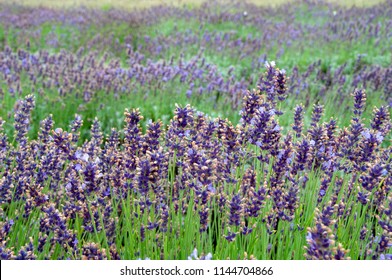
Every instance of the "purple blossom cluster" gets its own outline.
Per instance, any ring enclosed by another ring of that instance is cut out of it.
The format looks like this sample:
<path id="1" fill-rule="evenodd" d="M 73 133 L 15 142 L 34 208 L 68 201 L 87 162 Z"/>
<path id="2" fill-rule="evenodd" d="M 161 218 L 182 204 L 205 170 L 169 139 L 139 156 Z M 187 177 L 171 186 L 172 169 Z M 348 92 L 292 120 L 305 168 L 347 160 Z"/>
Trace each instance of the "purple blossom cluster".
<path id="1" fill-rule="evenodd" d="M 158 61 L 146 60 L 143 54 L 128 48 L 123 51 L 127 54 L 127 66 L 121 65 L 120 60 L 113 59 L 107 64 L 108 55 L 101 56 L 97 53 L 91 53 L 87 56 L 80 57 L 80 55 L 68 52 L 64 50 L 57 54 L 51 54 L 47 51 L 42 50 L 37 53 L 21 50 L 14 54 L 7 46 L 4 51 L 0 53 L 0 70 L 2 74 L 1 86 L 5 85 L 10 96 L 20 96 L 26 87 L 31 93 L 43 95 L 45 91 L 52 91 L 57 92 L 60 98 L 73 97 L 81 99 L 86 103 L 92 101 L 101 102 L 98 92 L 105 92 L 113 94 L 118 99 L 119 95 L 128 96 L 143 91 L 146 95 L 155 93 L 168 88 L 175 82 L 187 88 L 186 94 L 189 98 L 193 94 L 210 96 L 212 101 L 216 92 L 240 93 L 247 88 L 247 83 L 234 81 L 234 76 L 227 78 L 221 74 L 216 66 L 208 63 L 199 55 L 187 61 L 182 58 L 175 62 L 174 57 L 168 61 Z M 28 77 L 26 82 L 23 77 Z"/>
<path id="2" fill-rule="evenodd" d="M 241 111 L 242 121 L 236 126 L 224 119 L 212 119 L 188 105 L 184 107 L 178 105 L 168 126 L 164 127 L 161 122 L 149 122 L 144 133 L 141 127 L 142 114 L 138 109 L 125 110 L 124 130 L 120 131 L 113 129 L 110 135 L 103 135 L 99 119 L 94 120 L 91 127 L 91 137 L 81 145 L 77 144 L 82 119 L 77 115 L 68 129 L 57 128 L 51 116 L 42 121 L 39 136 L 36 140 L 29 139 L 27 134 L 35 104 L 34 96 L 30 95 L 18 102 L 15 112 L 15 142 L 11 143 L 0 129 L 2 142 L 0 171 L 1 211 L 0 251 L 2 259 L 34 259 L 45 251 L 48 258 L 120 259 L 124 251 L 118 232 L 123 231 L 136 235 L 138 243 L 153 242 L 155 250 L 165 250 L 164 239 L 166 234 L 179 234 L 181 227 L 173 217 L 185 218 L 192 216 L 200 233 L 215 239 L 216 244 L 223 242 L 217 232 L 223 233 L 224 241 L 230 243 L 240 238 L 252 237 L 259 238 L 261 225 L 266 228 L 268 235 L 285 234 L 278 231 L 282 224 L 292 224 L 305 214 L 304 208 L 309 207 L 303 199 L 309 192 L 313 192 L 316 211 L 315 223 L 303 232 L 304 223 L 290 229 L 301 231 L 307 242 L 305 256 L 309 259 L 346 259 L 349 255 L 347 245 L 336 240 L 338 225 L 345 223 L 347 216 L 364 215 L 372 228 L 363 228 L 363 234 L 370 242 L 363 250 L 374 258 L 390 258 L 391 222 L 391 167 L 390 146 L 384 145 L 390 134 L 391 124 L 389 111 L 386 107 L 376 108 L 370 125 L 366 126 L 361 117 L 367 94 L 361 88 L 354 92 L 353 120 L 350 126 L 339 128 L 334 120 L 322 123 L 323 106 L 315 104 L 310 126 L 303 125 L 301 105 L 295 109 L 293 129 L 284 135 L 279 124 L 279 117 L 286 112 L 278 110 L 278 106 L 287 96 L 281 92 L 287 87 L 285 73 L 268 63 L 262 86 L 246 93 Z M 18 248 L 10 241 L 15 219 L 26 225 L 32 221 L 38 224 L 39 235 L 29 237 L 26 244 Z M 95 241 L 94 234 L 103 233 L 105 242 L 101 245 Z M 22 206 L 14 214 L 7 207 L 16 203 Z M 316 173 L 320 181 L 310 181 L 309 176 Z M 58 247 L 63 248 L 63 256 L 55 255 Z M 125 221 L 134 228 L 124 228 Z M 149 232 L 155 232 L 152 240 Z M 195 251 L 192 258 L 198 258 Z"/>
<path id="3" fill-rule="evenodd" d="M 42 95 L 46 89 L 57 93 L 60 98 L 72 96 L 85 102 L 104 102 L 97 92 L 105 92 L 113 94 L 116 99 L 121 95 L 128 95 L 142 92 L 147 95 L 171 88 L 174 83 L 186 88 L 185 93 L 187 97 L 205 95 L 214 103 L 222 93 L 226 103 L 230 104 L 235 108 L 239 107 L 244 93 L 249 87 L 263 84 L 258 70 L 250 74 L 248 79 L 239 79 L 234 73 L 234 67 L 230 68 L 228 75 L 224 75 L 215 64 L 209 63 L 203 54 L 198 54 L 186 61 L 182 56 L 178 59 L 172 57 L 168 60 L 156 60 L 147 59 L 143 51 L 134 50 L 128 45 L 122 48 L 121 53 L 126 54 L 126 66 L 119 59 L 112 59 L 106 54 L 102 57 L 96 52 L 90 52 L 86 57 L 63 50 L 56 54 L 51 54 L 47 51 L 42 50 L 36 53 L 21 49 L 14 53 L 8 46 L 0 54 L 0 69 L 2 77 L 0 96 L 4 95 L 5 91 L 12 96 L 20 96 L 25 89 L 33 93 Z M 392 102 L 390 91 L 392 69 L 378 66 L 358 66 L 359 70 L 354 74 L 351 80 L 346 73 L 347 65 L 343 65 L 336 70 L 328 69 L 325 74 L 320 61 L 309 65 L 305 71 L 301 74 L 296 66 L 290 71 L 292 75 L 285 88 L 281 88 L 279 96 L 287 93 L 299 95 L 309 103 L 314 85 L 320 88 L 317 96 L 318 100 L 325 99 L 328 93 L 338 91 L 340 98 L 336 101 L 341 104 L 353 89 L 360 87 L 383 92 L 383 97 L 387 102 Z M 260 62 L 253 70 L 263 68 Z M 266 56 L 259 61 L 265 62 Z M 277 86 L 284 81 L 279 80 Z"/>

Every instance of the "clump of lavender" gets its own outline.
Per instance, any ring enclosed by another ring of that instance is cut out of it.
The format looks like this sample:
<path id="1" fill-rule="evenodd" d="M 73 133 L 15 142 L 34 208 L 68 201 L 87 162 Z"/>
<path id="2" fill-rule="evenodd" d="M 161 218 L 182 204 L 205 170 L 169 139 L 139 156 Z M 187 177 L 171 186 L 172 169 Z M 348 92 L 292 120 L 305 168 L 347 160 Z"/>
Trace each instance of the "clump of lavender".
<path id="1" fill-rule="evenodd" d="M 93 121 L 91 128 L 91 141 L 89 142 L 87 150 L 90 157 L 93 158 L 97 157 L 100 154 L 101 150 L 101 146 L 103 142 L 103 135 L 100 124 L 97 118 L 96 117 Z"/>
<path id="2" fill-rule="evenodd" d="M 307 169 L 312 166 L 313 158 L 313 143 L 307 140 L 308 139 L 303 139 L 301 142 L 296 144 L 295 154 L 292 171 L 292 175 L 295 176 L 300 172 Z"/>
<path id="3" fill-rule="evenodd" d="M 207 230 L 208 226 L 209 213 L 209 209 L 206 204 L 206 203 L 201 202 L 201 206 L 199 208 L 198 213 L 200 217 L 200 227 L 199 231 L 201 232 L 205 232 Z"/>
<path id="4" fill-rule="evenodd" d="M 5 241 L 4 241 L 0 243 L 0 260 L 14 260 L 16 258 L 13 251 L 11 249 L 7 248 L 6 243 Z"/>
<path id="5" fill-rule="evenodd" d="M 107 260 L 106 250 L 104 248 L 100 248 L 96 243 L 91 242 L 84 245 L 82 249 L 82 259 L 85 260 Z"/>
<path id="6" fill-rule="evenodd" d="M 31 113 L 35 106 L 35 97 L 32 95 L 28 95 L 16 105 L 15 110 L 14 120 L 15 134 L 15 139 L 19 144 L 21 148 L 26 147 L 28 139 L 27 138 L 27 134 L 30 128 L 30 121 Z"/>
<path id="7" fill-rule="evenodd" d="M 173 118 L 170 122 L 170 124 L 167 129 L 167 132 L 165 137 L 166 145 L 170 150 L 170 154 L 176 153 L 176 155 L 180 157 L 184 155 L 186 150 L 186 139 L 191 136 L 191 131 L 192 133 L 191 127 L 193 127 L 194 121 L 194 110 L 189 104 L 184 107 L 180 107 L 177 103 Z"/>
<path id="8" fill-rule="evenodd" d="M 80 133 L 79 130 L 82 126 L 83 125 L 83 121 L 81 116 L 76 114 L 74 120 L 71 122 L 70 127 L 72 135 L 72 142 L 76 144 L 79 140 Z"/>
<path id="9" fill-rule="evenodd" d="M 381 215 L 376 216 L 378 223 L 381 227 L 383 231 L 382 232 L 381 236 L 376 243 L 376 247 L 373 253 L 373 259 L 382 259 L 382 258 L 386 259 L 390 258 L 388 253 L 390 248 L 392 247 L 392 196 L 389 196 L 388 200 L 386 201 L 385 205 L 381 205 Z"/>
<path id="10" fill-rule="evenodd" d="M 43 207 L 42 210 L 44 214 L 44 217 L 40 219 L 40 231 L 48 235 L 52 232 L 54 235 L 51 240 L 51 243 L 57 243 L 63 247 L 67 247 L 72 249 L 76 248 L 78 241 L 74 232 L 68 229 L 66 219 L 62 213 L 57 209 L 53 203 L 52 203 L 47 206 Z"/>
<path id="11" fill-rule="evenodd" d="M 324 110 L 324 107 L 323 106 L 319 104 L 315 104 L 313 107 L 313 109 L 311 119 L 311 125 L 310 123 L 311 128 L 315 128 L 320 121 Z"/>
<path id="12" fill-rule="evenodd" d="M 317 215 L 315 227 L 307 229 L 307 235 L 306 239 L 308 244 L 305 248 L 306 251 L 305 256 L 308 260 L 339 260 L 350 259 L 346 256 L 348 251 L 343 248 L 341 244 L 335 247 L 335 237 L 332 233 L 332 231 L 328 224 L 332 224 L 330 220 L 325 220 L 330 214 L 328 210 L 323 213 Z"/>
<path id="13" fill-rule="evenodd" d="M 0 203 L 10 202 L 12 199 L 13 184 L 12 183 L 12 176 L 10 175 L 6 175 L 8 176 L 2 176 L 4 177 L 0 178 Z"/>
<path id="14" fill-rule="evenodd" d="M 251 144 L 255 145 L 261 149 L 261 151 L 268 151 L 267 156 L 260 155 L 260 160 L 267 162 L 269 157 L 276 155 L 279 141 L 281 137 L 281 129 L 277 120 L 275 120 L 275 109 L 267 109 L 263 106 L 258 109 L 251 120 L 250 125 L 248 132 L 248 140 Z"/>
<path id="15" fill-rule="evenodd" d="M 7 237 L 10 232 L 11 229 L 14 224 L 14 220 L 11 219 L 4 222 L 0 222 L 0 242 L 5 242 L 7 241 Z"/>
<path id="16" fill-rule="evenodd" d="M 66 155 L 69 158 L 71 158 L 71 148 L 72 134 L 62 130 L 61 128 L 56 128 L 53 132 L 52 140 L 57 149 L 56 150 L 57 153 Z"/>
<path id="17" fill-rule="evenodd" d="M 354 108 L 353 112 L 354 116 L 353 116 L 349 130 L 350 130 L 347 141 L 345 154 L 348 155 L 351 160 L 355 160 L 357 155 L 357 149 L 356 151 L 357 144 L 360 138 L 360 136 L 364 129 L 364 126 L 361 119 L 366 101 L 366 95 L 365 90 L 361 89 L 356 89 L 353 94 L 354 100 Z"/>
<path id="18" fill-rule="evenodd" d="M 141 147 L 141 139 L 142 141 L 141 133 L 140 122 L 143 118 L 140 113 L 139 109 L 135 109 L 131 111 L 127 110 L 126 110 L 124 114 L 125 116 L 125 126 L 124 130 L 125 138 L 125 142 L 127 149 L 128 152 L 132 155 L 137 155 L 138 152 Z"/>
<path id="19" fill-rule="evenodd" d="M 295 136 L 300 139 L 303 127 L 303 114 L 304 108 L 302 104 L 301 105 L 297 105 L 295 108 L 294 115 L 294 123 L 292 127 L 295 132 L 296 132 Z"/>
<path id="20" fill-rule="evenodd" d="M 372 129 L 375 133 L 380 133 L 382 137 L 384 137 L 389 133 L 392 128 L 392 125 L 390 121 L 390 116 L 389 107 L 385 106 L 381 106 L 380 108 L 375 108 L 373 111 L 373 118 L 370 125 Z"/>
<path id="21" fill-rule="evenodd" d="M 243 124 L 249 124 L 252 119 L 253 118 L 255 113 L 259 108 L 262 102 L 262 96 L 260 91 L 252 90 L 254 91 L 247 91 L 243 98 L 243 107 L 241 111 L 240 110 L 241 116 L 241 120 Z"/>
<path id="22" fill-rule="evenodd" d="M 38 257 L 34 254 L 34 248 L 32 238 L 30 238 L 30 242 L 26 245 L 21 248 L 15 258 L 17 260 L 34 260 Z"/>
<path id="23" fill-rule="evenodd" d="M 234 194 L 230 203 L 230 209 L 229 222 L 228 220 L 229 225 L 238 226 L 240 225 L 243 214 L 243 210 L 241 198 L 239 193 L 235 195 Z"/>
<path id="24" fill-rule="evenodd" d="M 275 85 L 277 96 L 279 101 L 284 101 L 287 97 L 287 88 L 286 84 L 287 82 L 286 71 L 282 69 L 283 70 L 276 69 L 275 78 Z"/>
<path id="25" fill-rule="evenodd" d="M 50 135 L 53 128 L 54 123 L 52 114 L 50 115 L 40 123 L 40 131 L 38 135 L 38 139 L 41 144 L 40 151 L 40 152 L 44 152 L 48 149 L 48 145 L 50 142 Z"/>
<path id="26" fill-rule="evenodd" d="M 248 169 L 245 173 L 241 184 L 242 194 L 245 198 L 243 203 L 244 207 L 243 211 L 245 217 L 259 217 L 260 211 L 264 206 L 266 202 L 266 196 L 267 198 L 266 191 L 267 193 L 266 187 L 261 185 L 257 188 L 257 179 L 256 177 L 257 175 L 254 169 Z"/>
<path id="27" fill-rule="evenodd" d="M 149 121 L 147 125 L 147 131 L 145 136 L 144 137 L 142 147 L 143 145 L 143 152 L 145 153 L 148 151 L 152 152 L 153 151 L 158 150 L 160 145 L 160 139 L 162 131 L 162 122 L 158 121 L 159 122 L 155 122 Z"/>

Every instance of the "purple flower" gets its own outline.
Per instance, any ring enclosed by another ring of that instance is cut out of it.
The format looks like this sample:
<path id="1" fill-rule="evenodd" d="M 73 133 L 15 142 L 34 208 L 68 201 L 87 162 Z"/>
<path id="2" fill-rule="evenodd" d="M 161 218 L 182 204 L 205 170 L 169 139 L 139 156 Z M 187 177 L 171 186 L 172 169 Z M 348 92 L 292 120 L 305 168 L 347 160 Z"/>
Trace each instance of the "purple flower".
<path id="1" fill-rule="evenodd" d="M 366 102 L 366 94 L 364 89 L 355 89 L 353 94 L 352 94 L 354 98 L 354 110 L 353 112 L 356 118 L 360 118 L 363 112 L 364 107 Z"/>
<path id="2" fill-rule="evenodd" d="M 230 242 L 233 242 L 234 241 L 237 234 L 233 232 L 230 232 L 229 230 L 228 235 L 225 236 L 225 239 Z"/>
<path id="3" fill-rule="evenodd" d="M 251 120 L 253 119 L 255 113 L 258 109 L 261 104 L 261 96 L 260 92 L 254 90 L 252 91 L 247 91 L 244 97 L 243 98 L 243 106 L 241 112 L 241 122 L 242 122 L 244 126 L 249 125 Z"/>
<path id="4" fill-rule="evenodd" d="M 232 225 L 239 226 L 241 221 L 242 211 L 242 205 L 241 198 L 239 194 L 233 196 L 231 201 L 230 204 L 230 208 L 229 225 Z"/>
<path id="5" fill-rule="evenodd" d="M 143 118 L 140 113 L 141 112 L 137 109 L 131 110 L 133 111 L 126 110 L 124 114 L 125 116 L 125 126 L 124 130 L 125 138 L 125 142 L 127 146 L 128 150 L 131 154 L 136 155 L 138 152 L 141 146 L 141 142 L 142 138 L 141 135 L 140 122 Z"/>
<path id="6" fill-rule="evenodd" d="M 301 133 L 303 128 L 303 112 L 304 108 L 301 103 L 301 105 L 297 105 L 295 108 L 294 115 L 294 123 L 292 127 L 293 129 L 296 133 L 296 137 L 299 138 L 301 137 Z"/>
<path id="7" fill-rule="evenodd" d="M 22 247 L 19 251 L 16 257 L 14 258 L 17 260 L 34 260 L 37 258 L 35 254 L 34 253 L 34 247 L 31 240 L 28 244 Z"/>
<path id="8" fill-rule="evenodd" d="M 323 113 L 323 106 L 318 104 L 316 104 L 313 106 L 313 110 L 311 120 L 311 127 L 316 127 L 316 126 L 320 120 Z"/>
<path id="9" fill-rule="evenodd" d="M 200 227 L 199 231 L 201 232 L 205 232 L 206 231 L 208 227 L 208 223 L 209 209 L 204 205 L 201 206 L 201 210 L 198 211 L 198 213 L 200 217 Z"/>
<path id="10" fill-rule="evenodd" d="M 30 125 L 30 115 L 32 111 L 35 106 L 35 99 L 33 95 L 27 95 L 24 100 L 19 101 L 15 110 L 14 120 L 15 134 L 15 140 L 20 144 L 21 148 L 24 148 L 27 144 L 27 134 L 30 128 L 29 123 Z"/>
<path id="11" fill-rule="evenodd" d="M 381 132 L 382 135 L 386 135 L 391 128 L 390 117 L 388 107 L 384 106 L 379 107 L 381 108 L 375 108 L 373 112 L 374 117 L 373 118 L 371 124 L 372 129 L 375 131 Z"/>
<path id="12" fill-rule="evenodd" d="M 96 244 L 91 242 L 84 245 L 82 249 L 82 259 L 85 260 L 107 260 L 106 250 L 102 248 L 102 249 Z"/>
<path id="13" fill-rule="evenodd" d="M 78 130 L 82 127 L 83 123 L 81 116 L 76 114 L 74 120 L 72 121 L 70 126 L 72 135 L 72 141 L 73 143 L 77 143 L 79 139 L 79 135 Z"/>

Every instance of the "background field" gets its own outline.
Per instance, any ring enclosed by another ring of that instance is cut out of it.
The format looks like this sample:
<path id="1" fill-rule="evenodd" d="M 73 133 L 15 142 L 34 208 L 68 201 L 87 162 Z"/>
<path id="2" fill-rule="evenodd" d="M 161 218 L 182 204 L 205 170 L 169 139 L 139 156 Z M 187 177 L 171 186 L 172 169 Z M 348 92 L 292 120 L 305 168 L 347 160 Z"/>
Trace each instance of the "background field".
<path id="1" fill-rule="evenodd" d="M 156 5 L 162 5 L 189 6 L 199 6 L 206 1 L 200 0 L 152 0 L 138 1 L 132 0 L 128 1 L 124 0 L 102 0 L 98 1 L 92 0 L 66 0 L 62 1 L 34 0 L 2 0 L 0 3 L 13 3 L 28 6 L 42 6 L 60 8 L 69 8 L 78 6 L 82 6 L 107 9 L 112 8 L 125 8 L 129 9 L 150 7 Z M 345 6 L 371 6 L 383 2 L 383 0 L 327 0 L 327 2 L 339 4 Z M 289 3 L 291 0 L 276 0 L 272 1 L 260 0 L 250 0 L 249 3 L 253 3 L 257 5 L 270 5 L 274 6 Z M 218 2 L 224 5 L 232 3 L 234 1 L 220 0 Z"/>

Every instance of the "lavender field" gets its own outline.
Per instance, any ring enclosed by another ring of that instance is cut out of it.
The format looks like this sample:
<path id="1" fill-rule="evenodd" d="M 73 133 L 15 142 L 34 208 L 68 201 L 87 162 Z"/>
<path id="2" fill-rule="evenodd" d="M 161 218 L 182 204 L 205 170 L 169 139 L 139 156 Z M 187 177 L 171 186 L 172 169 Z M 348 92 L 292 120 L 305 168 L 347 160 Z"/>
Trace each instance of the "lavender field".
<path id="1" fill-rule="evenodd" d="M 381 260 L 392 259 L 392 147 L 391 143 L 392 69 L 392 0 L 360 7 L 340 5 L 328 2 L 299 0 L 271 7 L 242 2 L 226 3 L 212 1 L 199 5 L 164 5 L 130 9 L 112 6 L 92 7 L 77 6 L 64 8 L 0 3 L 0 259 L 162 260 L 212 259 L 217 260 Z"/>

